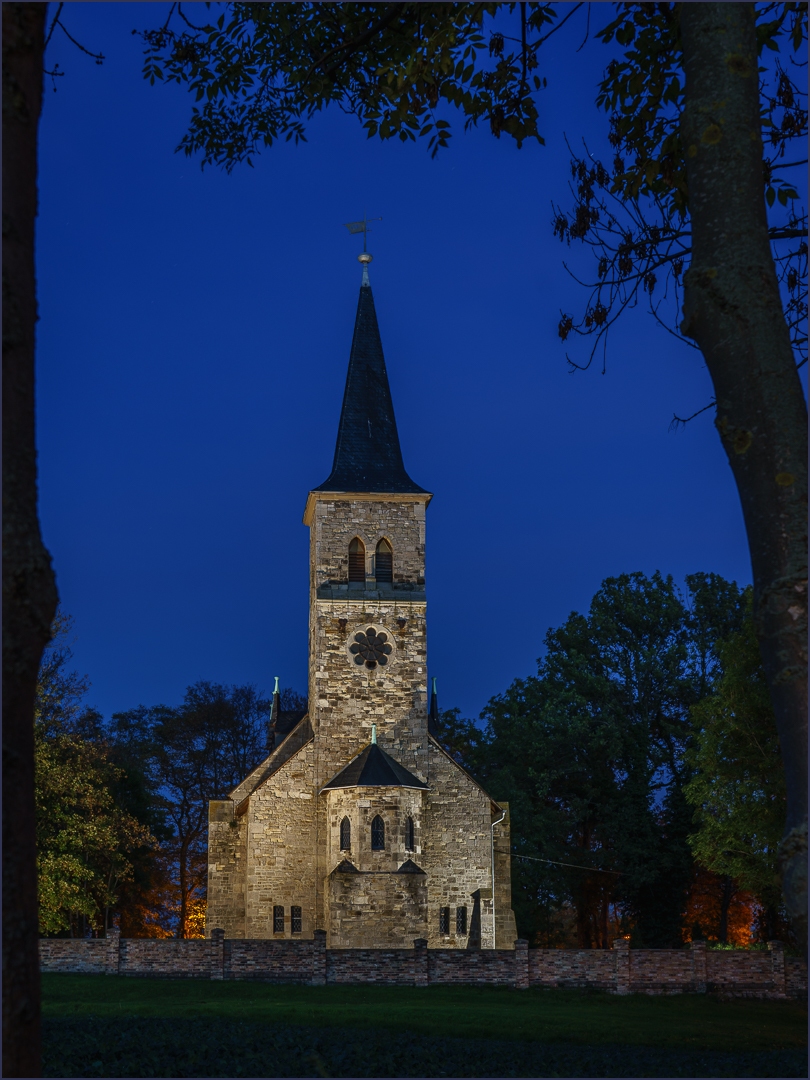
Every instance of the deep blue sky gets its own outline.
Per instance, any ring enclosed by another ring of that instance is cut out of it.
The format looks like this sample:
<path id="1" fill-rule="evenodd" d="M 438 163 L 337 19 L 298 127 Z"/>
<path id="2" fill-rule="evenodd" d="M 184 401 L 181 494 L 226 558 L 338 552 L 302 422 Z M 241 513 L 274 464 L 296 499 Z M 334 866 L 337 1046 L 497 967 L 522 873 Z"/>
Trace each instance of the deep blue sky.
<path id="1" fill-rule="evenodd" d="M 607 52 L 594 41 L 577 54 L 584 27 L 565 28 L 540 55 L 549 88 L 540 99 L 545 148 L 458 129 L 450 149 L 431 162 L 424 145 L 369 142 L 355 119 L 331 110 L 310 125 L 308 144 L 276 146 L 230 176 L 174 153 L 190 114 L 191 97 L 179 87 L 150 86 L 141 78 L 141 41 L 130 32 L 163 21 L 168 4 L 66 4 L 63 17 L 75 38 L 107 58 L 99 67 L 56 32 L 47 59 L 68 73 L 45 96 L 40 142 L 38 413 L 41 517 L 64 608 L 75 618 L 74 664 L 93 682 L 89 700 L 106 715 L 141 704 L 178 703 L 186 686 L 200 679 L 272 687 L 272 678 L 306 689 L 308 534 L 301 520 L 307 492 L 330 472 L 360 280 L 359 243 L 341 224 L 364 215 L 383 217 L 370 238 L 372 281 L 406 466 L 415 481 L 435 493 L 428 516 L 429 673 L 439 677 L 440 703 L 473 716 L 514 678 L 533 673 L 546 630 L 587 605 L 605 576 L 638 570 L 675 576 L 706 569 L 747 584 L 750 566 L 736 490 L 709 412 L 678 433 L 668 431 L 673 411 L 686 416 L 710 401 L 711 385 L 700 354 L 678 343 L 642 312 L 631 313 L 612 335 L 606 372 L 569 373 L 556 329 L 561 309 L 580 311 L 584 297 L 561 266 L 568 253 L 550 233 L 551 200 L 567 204 L 568 156 L 563 135 L 604 152 L 607 123 L 592 102 Z"/>

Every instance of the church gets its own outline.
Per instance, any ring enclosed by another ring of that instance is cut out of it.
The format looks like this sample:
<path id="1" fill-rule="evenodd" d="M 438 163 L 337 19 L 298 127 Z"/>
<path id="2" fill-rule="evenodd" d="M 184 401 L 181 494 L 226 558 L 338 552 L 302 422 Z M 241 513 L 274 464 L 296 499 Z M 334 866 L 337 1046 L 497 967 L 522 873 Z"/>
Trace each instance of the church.
<path id="1" fill-rule="evenodd" d="M 290 719 L 279 715 L 277 691 L 274 695 L 266 759 L 224 799 L 209 803 L 207 935 L 221 927 L 228 938 L 306 939 L 323 929 L 329 948 L 411 948 L 418 937 L 434 948 L 513 948 L 517 935 L 511 907 L 509 805 L 495 802 L 437 742 L 435 688 L 428 701 L 425 562 L 426 510 L 433 495 L 415 483 L 405 471 L 368 271 L 371 255 L 362 253 L 362 278 L 332 472 L 326 481 L 308 493 L 303 522 L 310 530 L 308 714 Z"/>

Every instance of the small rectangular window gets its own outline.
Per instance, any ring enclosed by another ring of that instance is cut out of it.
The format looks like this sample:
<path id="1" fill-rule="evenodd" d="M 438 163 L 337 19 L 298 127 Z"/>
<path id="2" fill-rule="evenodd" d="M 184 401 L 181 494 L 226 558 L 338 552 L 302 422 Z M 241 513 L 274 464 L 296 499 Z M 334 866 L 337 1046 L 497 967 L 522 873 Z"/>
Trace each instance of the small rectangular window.
<path id="1" fill-rule="evenodd" d="M 284 906 L 274 906 L 273 911 L 273 929 L 274 933 L 284 933 Z"/>
<path id="2" fill-rule="evenodd" d="M 439 914 L 439 933 L 447 936 L 450 932 L 450 907 L 441 907 Z"/>
<path id="3" fill-rule="evenodd" d="M 466 906 L 456 908 L 456 935 L 466 935 L 467 931 L 467 910 Z"/>
<path id="4" fill-rule="evenodd" d="M 291 931 L 293 934 L 302 932 L 302 908 L 299 906 L 291 906 Z"/>

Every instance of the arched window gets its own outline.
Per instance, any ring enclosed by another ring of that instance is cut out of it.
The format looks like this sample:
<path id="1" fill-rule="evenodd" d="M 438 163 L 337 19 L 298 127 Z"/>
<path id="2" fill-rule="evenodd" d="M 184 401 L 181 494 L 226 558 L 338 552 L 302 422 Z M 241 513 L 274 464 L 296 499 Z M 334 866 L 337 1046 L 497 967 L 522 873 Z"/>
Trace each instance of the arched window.
<path id="1" fill-rule="evenodd" d="M 406 821 L 405 836 L 405 845 L 407 851 L 415 851 L 414 834 L 414 823 L 412 817 L 409 816 Z"/>
<path id="2" fill-rule="evenodd" d="M 378 543 L 376 548 L 375 563 L 375 576 L 377 582 L 392 583 L 393 579 L 393 555 L 392 548 L 389 542 L 383 538 Z"/>
<path id="3" fill-rule="evenodd" d="M 362 541 L 355 537 L 349 544 L 349 582 L 365 582 L 365 547 Z"/>
<path id="4" fill-rule="evenodd" d="M 371 826 L 371 846 L 372 850 L 385 850 L 385 830 L 384 823 L 381 817 L 377 814 L 372 821 Z"/>
<path id="5" fill-rule="evenodd" d="M 348 851 L 351 847 L 351 825 L 348 817 L 344 817 L 340 824 L 340 851 Z"/>

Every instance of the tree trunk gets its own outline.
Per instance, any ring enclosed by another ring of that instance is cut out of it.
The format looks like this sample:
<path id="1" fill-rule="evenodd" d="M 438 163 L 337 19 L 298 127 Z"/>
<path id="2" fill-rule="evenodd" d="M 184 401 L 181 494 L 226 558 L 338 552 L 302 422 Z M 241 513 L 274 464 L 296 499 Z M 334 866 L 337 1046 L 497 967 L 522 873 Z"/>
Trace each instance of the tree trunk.
<path id="1" fill-rule="evenodd" d="M 3 1065 L 5 1077 L 41 1077 L 40 1044 L 40 1003 L 34 783 L 34 748 L 33 717 L 37 674 L 58 600 L 49 556 L 42 543 L 37 514 L 36 459 L 34 419 L 34 369 L 36 306 L 34 255 L 34 230 L 37 207 L 37 130 L 42 101 L 43 63 L 46 3 L 3 3 L 3 637 Z"/>
<path id="2" fill-rule="evenodd" d="M 807 947 L 807 470 L 807 410 L 790 343 L 769 242 L 764 194 L 757 51 L 753 3 L 701 3 L 680 5 L 686 97 L 681 129 L 686 158 L 692 235 L 692 263 L 685 279 L 683 332 L 697 340 L 712 378 L 717 402 L 717 426 L 736 481 L 744 517 L 752 565 L 756 629 L 776 719 L 787 785 L 787 821 L 780 851 L 783 896 L 799 941 Z"/>
<path id="3" fill-rule="evenodd" d="M 728 875 L 724 875 L 721 879 L 720 912 L 718 931 L 718 939 L 720 943 L 727 944 L 728 940 L 728 920 L 730 905 L 735 892 L 733 881 Z"/>
<path id="4" fill-rule="evenodd" d="M 186 842 L 182 842 L 180 847 L 179 870 L 179 884 L 180 904 L 179 919 L 177 933 L 178 938 L 183 939 L 187 936 L 186 932 L 187 914 L 187 883 L 188 875 L 187 871 L 188 851 L 188 846 Z"/>

